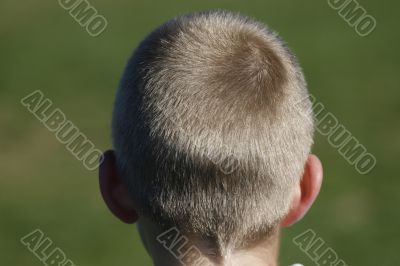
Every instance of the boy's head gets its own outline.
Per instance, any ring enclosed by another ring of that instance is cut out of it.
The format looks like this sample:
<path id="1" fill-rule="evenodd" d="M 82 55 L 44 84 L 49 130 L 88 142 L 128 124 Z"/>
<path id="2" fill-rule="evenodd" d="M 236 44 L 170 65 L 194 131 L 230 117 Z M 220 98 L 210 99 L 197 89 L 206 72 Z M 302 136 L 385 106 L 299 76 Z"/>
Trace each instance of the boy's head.
<path id="1" fill-rule="evenodd" d="M 113 140 L 115 153 L 106 153 L 106 161 L 101 167 L 102 191 L 107 203 L 115 214 L 127 222 L 134 222 L 140 217 L 162 230 L 175 227 L 184 235 L 204 241 L 215 256 L 226 256 L 238 250 L 243 250 L 271 238 L 282 224 L 291 224 L 302 216 L 309 207 L 318 192 L 321 177 L 319 161 L 314 157 L 309 157 L 313 134 L 313 119 L 305 81 L 301 70 L 294 56 L 280 38 L 267 27 L 246 17 L 226 12 L 212 11 L 181 16 L 173 19 L 156 29 L 141 43 L 128 63 L 122 78 L 116 99 L 113 120 Z"/>

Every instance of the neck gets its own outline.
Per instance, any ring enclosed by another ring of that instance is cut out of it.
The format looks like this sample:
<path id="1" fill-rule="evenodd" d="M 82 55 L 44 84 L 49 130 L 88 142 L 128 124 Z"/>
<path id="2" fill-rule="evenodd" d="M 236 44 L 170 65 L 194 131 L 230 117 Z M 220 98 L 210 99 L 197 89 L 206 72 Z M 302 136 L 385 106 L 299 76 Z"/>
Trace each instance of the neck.
<path id="1" fill-rule="evenodd" d="M 183 258 L 173 255 L 174 250 L 171 250 L 167 253 L 160 251 L 156 253 L 153 253 L 154 266 L 182 266 L 180 265 L 189 266 L 241 266 L 245 265 L 258 266 L 277 266 L 278 250 L 278 240 L 272 245 L 269 243 L 265 245 L 261 245 L 245 250 L 236 251 L 220 259 L 213 258 L 212 256 L 205 256 L 203 252 L 195 254 L 194 253 L 186 255 Z"/>
<path id="2" fill-rule="evenodd" d="M 260 266 L 277 266 L 278 255 L 279 251 L 279 230 L 266 240 L 260 242 L 249 248 L 241 250 L 237 250 L 221 258 L 217 257 L 213 254 L 212 250 L 207 248 L 207 243 L 201 243 L 197 241 L 192 241 L 185 236 L 180 235 L 179 231 L 171 229 L 169 232 L 160 232 L 155 228 L 144 228 L 143 224 L 149 223 L 139 223 L 139 231 L 146 248 L 153 260 L 154 266 L 241 266 L 245 265 Z"/>

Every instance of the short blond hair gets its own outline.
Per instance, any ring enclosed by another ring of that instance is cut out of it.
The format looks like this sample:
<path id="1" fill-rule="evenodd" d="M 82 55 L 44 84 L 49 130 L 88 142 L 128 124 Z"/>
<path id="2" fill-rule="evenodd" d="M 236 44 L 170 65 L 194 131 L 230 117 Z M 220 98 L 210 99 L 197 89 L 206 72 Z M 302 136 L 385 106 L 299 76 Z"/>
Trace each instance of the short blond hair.
<path id="1" fill-rule="evenodd" d="M 280 38 L 265 25 L 238 14 L 221 11 L 209 11 L 179 16 L 160 26 L 141 43 L 129 61 L 122 78 L 116 99 L 113 120 L 113 140 L 120 169 L 138 207 L 140 214 L 150 218 L 161 226 L 177 226 L 180 230 L 210 240 L 219 254 L 245 247 L 255 241 L 268 237 L 271 231 L 288 212 L 291 191 L 299 181 L 312 144 L 313 130 L 311 107 L 303 74 L 294 56 Z"/>

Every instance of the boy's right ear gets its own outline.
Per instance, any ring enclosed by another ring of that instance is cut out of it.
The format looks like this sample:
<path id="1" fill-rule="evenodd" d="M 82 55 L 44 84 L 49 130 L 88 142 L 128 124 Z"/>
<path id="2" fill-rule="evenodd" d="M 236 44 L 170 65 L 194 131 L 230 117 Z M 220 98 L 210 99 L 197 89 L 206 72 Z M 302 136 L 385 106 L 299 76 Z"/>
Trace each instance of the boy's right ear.
<path id="1" fill-rule="evenodd" d="M 305 165 L 303 176 L 292 197 L 292 206 L 287 215 L 281 223 L 281 226 L 287 227 L 295 223 L 303 218 L 310 208 L 316 199 L 318 195 L 321 188 L 323 177 L 323 170 L 322 165 L 320 161 L 317 156 L 310 154 Z"/>
<path id="2" fill-rule="evenodd" d="M 122 181 L 117 169 L 116 157 L 114 151 L 108 150 L 103 154 L 104 158 L 102 162 L 99 167 L 99 176 L 100 188 L 102 196 L 106 204 L 112 213 L 118 218 L 122 221 L 129 224 L 135 223 L 139 217 L 137 212 L 130 198 L 128 190 Z"/>

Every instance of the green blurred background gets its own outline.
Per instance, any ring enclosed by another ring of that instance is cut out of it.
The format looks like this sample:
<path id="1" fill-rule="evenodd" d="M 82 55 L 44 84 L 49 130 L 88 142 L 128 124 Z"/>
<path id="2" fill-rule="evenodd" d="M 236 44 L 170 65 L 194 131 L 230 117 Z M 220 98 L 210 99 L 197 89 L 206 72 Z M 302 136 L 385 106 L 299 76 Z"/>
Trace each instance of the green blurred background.
<path id="1" fill-rule="evenodd" d="M 81 130 L 101 149 L 110 148 L 110 122 L 114 94 L 126 60 L 141 39 L 159 24 L 178 14 L 190 11 L 217 8 L 239 11 L 263 21 L 279 32 L 298 56 L 307 78 L 310 90 L 351 132 L 377 159 L 377 166 L 370 174 L 361 175 L 329 145 L 326 138 L 317 134 L 314 150 L 325 164 L 325 179 L 319 199 L 305 219 L 293 227 L 284 231 L 280 261 L 283 266 L 297 261 L 309 266 L 315 264 L 292 243 L 292 238 L 310 227 L 349 265 L 400 265 L 399 244 L 399 191 L 400 109 L 398 77 L 399 73 L 399 1 L 362 0 L 358 1 L 377 21 L 377 29 L 369 36 L 362 38 L 324 1 L 265 0 L 261 1 L 227 0 L 180 1 L 152 0 L 148 1 L 94 0 L 89 1 L 108 21 L 108 27 L 99 37 L 93 38 L 54 0 L 34 1 L 1 0 L 0 7 L 0 265 L 43 265 L 20 241 L 21 237 L 38 228 L 54 241 L 76 265 L 151 265 L 151 261 L 140 244 L 135 227 L 122 224 L 109 213 L 100 197 L 96 171 L 87 171 L 27 109 L 20 104 L 20 99 L 36 89 L 42 90 Z"/>

